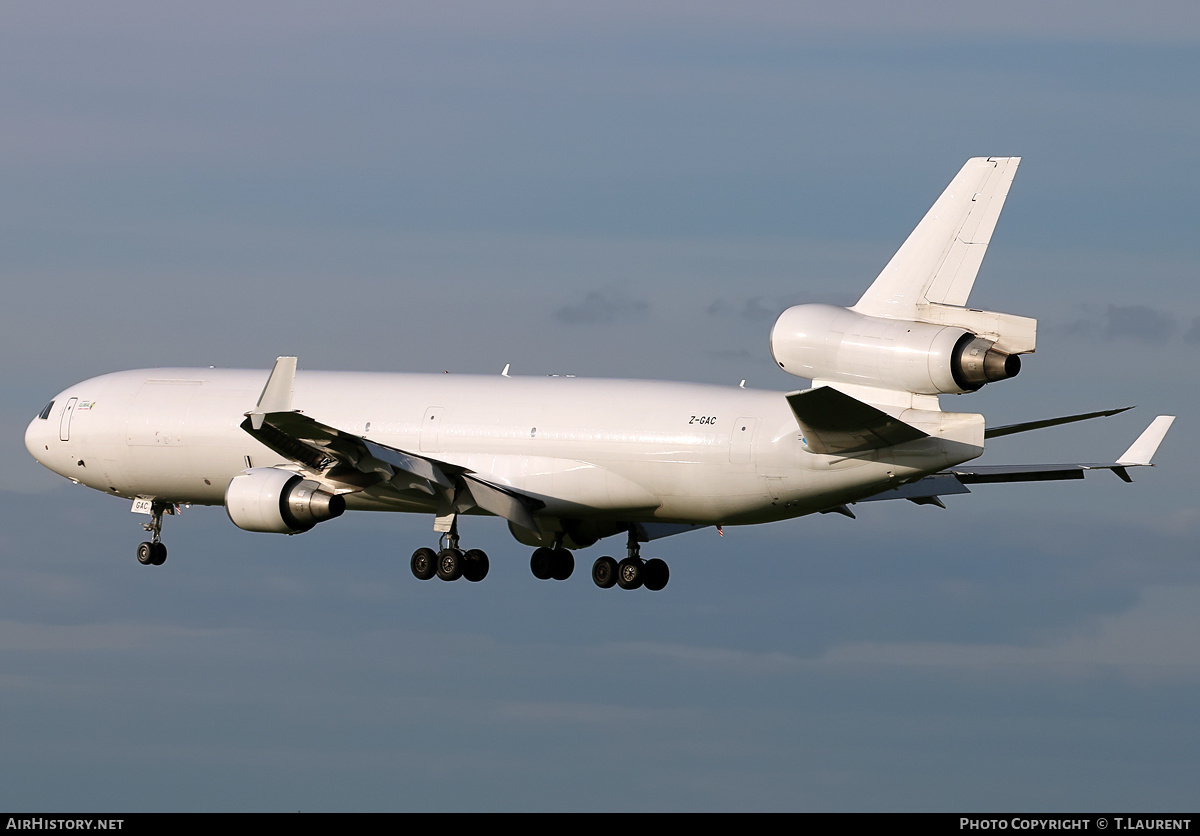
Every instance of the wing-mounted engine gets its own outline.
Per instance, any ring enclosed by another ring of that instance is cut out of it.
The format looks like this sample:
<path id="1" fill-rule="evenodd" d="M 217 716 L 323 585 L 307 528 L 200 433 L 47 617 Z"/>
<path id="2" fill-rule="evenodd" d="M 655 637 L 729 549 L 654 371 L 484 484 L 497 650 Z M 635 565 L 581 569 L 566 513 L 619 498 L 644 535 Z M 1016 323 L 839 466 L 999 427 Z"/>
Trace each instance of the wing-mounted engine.
<path id="1" fill-rule="evenodd" d="M 882 318 L 863 314 L 853 310 L 818 303 L 788 308 L 778 319 L 770 336 L 771 352 L 781 369 L 801 377 L 932 395 L 975 391 L 988 383 L 1016 376 L 1022 366 L 1018 353 L 1032 351 L 1032 341 L 1027 338 L 1016 341 L 994 332 L 982 334 L 958 324 Z M 1034 322 L 1023 318 L 964 309 L 960 318 L 969 322 L 972 316 Z"/>
<path id="2" fill-rule="evenodd" d="M 344 498 L 323 489 L 320 483 L 307 479 L 295 472 L 278 468 L 251 468 L 232 478 L 225 494 L 225 507 L 232 522 L 240 528 L 250 531 L 291 534 L 308 531 L 318 523 L 342 515 L 346 507 Z"/>

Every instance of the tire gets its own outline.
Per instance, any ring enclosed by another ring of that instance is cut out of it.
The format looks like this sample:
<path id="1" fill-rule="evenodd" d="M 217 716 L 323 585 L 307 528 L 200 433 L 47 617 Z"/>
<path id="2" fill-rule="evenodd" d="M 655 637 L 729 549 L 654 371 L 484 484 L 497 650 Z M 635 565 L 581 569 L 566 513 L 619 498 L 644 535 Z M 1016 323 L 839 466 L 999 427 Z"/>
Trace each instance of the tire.
<path id="1" fill-rule="evenodd" d="M 143 565 L 153 565 L 156 551 L 153 543 L 147 542 L 142 542 L 137 548 L 136 555 L 139 562 Z"/>
<path id="2" fill-rule="evenodd" d="M 643 586 L 645 570 L 644 564 L 640 558 L 625 558 L 618 564 L 617 583 L 622 589 L 636 589 Z"/>
<path id="3" fill-rule="evenodd" d="M 152 564 L 156 566 L 160 566 L 164 564 L 167 557 L 167 550 L 165 544 L 160 542 L 152 544 L 153 555 Z"/>
<path id="4" fill-rule="evenodd" d="M 606 556 L 602 556 L 595 561 L 592 568 L 592 580 L 599 588 L 606 589 L 613 587 L 617 582 L 618 564 L 612 557 Z"/>
<path id="5" fill-rule="evenodd" d="M 430 548 L 419 548 L 413 554 L 410 563 L 410 567 L 413 574 L 418 580 L 429 580 L 435 575 L 437 567 L 437 554 Z"/>
<path id="6" fill-rule="evenodd" d="M 532 555 L 530 565 L 531 570 L 534 576 L 540 580 L 549 580 L 552 576 L 554 550 L 542 547 L 535 550 Z"/>
<path id="7" fill-rule="evenodd" d="M 483 550 L 473 549 L 465 552 L 464 559 L 463 577 L 472 582 L 480 582 L 487 576 L 490 566 L 489 558 Z"/>
<path id="8" fill-rule="evenodd" d="M 563 581 L 568 579 L 572 574 L 575 567 L 575 562 L 573 554 L 567 549 L 560 548 L 553 551 L 553 555 L 551 563 L 551 575 L 555 581 Z"/>
<path id="9" fill-rule="evenodd" d="M 646 562 L 644 576 L 644 586 L 649 590 L 654 591 L 658 591 L 664 588 L 669 581 L 669 568 L 665 561 L 655 558 Z"/>
<path id="10" fill-rule="evenodd" d="M 455 581 L 463 575 L 464 557 L 462 550 L 447 548 L 437 554 L 436 573 L 441 580 L 448 581 Z"/>

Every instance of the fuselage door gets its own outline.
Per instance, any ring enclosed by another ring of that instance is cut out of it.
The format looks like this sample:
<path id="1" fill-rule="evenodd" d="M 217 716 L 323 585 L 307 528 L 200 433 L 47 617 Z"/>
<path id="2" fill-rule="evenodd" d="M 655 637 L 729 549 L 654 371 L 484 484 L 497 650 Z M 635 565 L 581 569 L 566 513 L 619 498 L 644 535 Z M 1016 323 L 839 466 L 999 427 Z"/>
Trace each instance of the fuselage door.
<path id="1" fill-rule="evenodd" d="M 434 406 L 427 409 L 423 418 L 419 436 L 419 447 L 422 452 L 435 452 L 439 450 L 439 438 L 444 408 L 439 406 Z"/>
<path id="2" fill-rule="evenodd" d="M 59 435 L 60 441 L 69 441 L 69 432 L 72 415 L 78 399 L 71 397 L 64 408 L 60 421 L 60 426 Z"/>
<path id="3" fill-rule="evenodd" d="M 751 463 L 753 438 L 757 422 L 757 418 L 749 417 L 738 417 L 735 422 L 731 432 L 731 439 L 729 457 L 730 462 L 736 464 L 746 464 Z"/>

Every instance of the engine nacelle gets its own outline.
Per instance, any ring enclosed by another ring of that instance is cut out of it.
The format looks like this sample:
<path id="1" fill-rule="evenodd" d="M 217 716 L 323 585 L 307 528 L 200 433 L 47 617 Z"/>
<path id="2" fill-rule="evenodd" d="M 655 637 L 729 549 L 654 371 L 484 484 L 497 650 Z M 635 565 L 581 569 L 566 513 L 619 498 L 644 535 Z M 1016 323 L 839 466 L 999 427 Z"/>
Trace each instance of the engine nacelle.
<path id="1" fill-rule="evenodd" d="M 796 376 L 902 390 L 919 394 L 962 393 L 977 390 L 986 383 L 1015 376 L 1021 367 L 1019 356 L 995 350 L 993 341 L 956 326 L 867 316 L 845 308 L 819 304 L 793 306 L 782 313 L 771 332 L 771 351 L 780 368 Z"/>
<path id="2" fill-rule="evenodd" d="M 225 507 L 232 522 L 240 528 L 251 531 L 292 534 L 307 531 L 320 522 L 340 516 L 346 508 L 344 497 L 322 490 L 318 482 L 308 480 L 293 472 L 276 468 L 251 468 L 234 477 L 225 492 Z"/>

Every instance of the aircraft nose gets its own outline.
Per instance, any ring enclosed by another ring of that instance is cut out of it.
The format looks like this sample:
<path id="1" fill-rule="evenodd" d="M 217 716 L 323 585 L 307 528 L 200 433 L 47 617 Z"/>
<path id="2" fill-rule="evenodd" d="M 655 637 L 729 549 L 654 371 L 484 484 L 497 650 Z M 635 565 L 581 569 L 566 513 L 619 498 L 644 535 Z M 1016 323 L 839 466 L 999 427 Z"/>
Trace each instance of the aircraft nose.
<path id="1" fill-rule="evenodd" d="M 36 416 L 27 427 L 25 434 L 25 446 L 34 459 L 48 467 L 48 449 L 50 437 L 49 426 L 51 422 Z"/>

